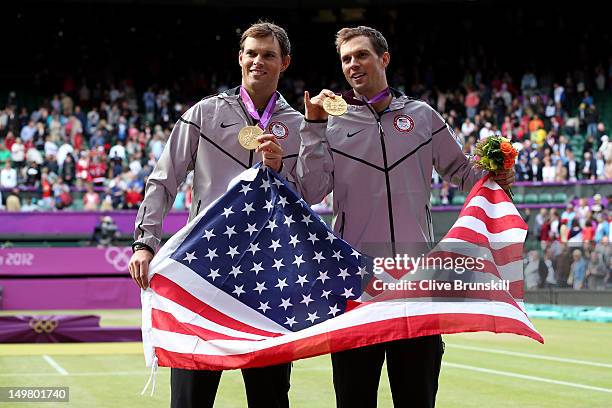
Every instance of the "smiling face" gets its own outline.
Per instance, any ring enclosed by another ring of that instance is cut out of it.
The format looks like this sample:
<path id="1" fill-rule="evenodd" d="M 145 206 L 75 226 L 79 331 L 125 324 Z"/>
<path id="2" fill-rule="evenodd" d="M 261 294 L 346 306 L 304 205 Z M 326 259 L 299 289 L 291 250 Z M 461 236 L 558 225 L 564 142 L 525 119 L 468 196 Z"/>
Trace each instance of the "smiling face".
<path id="1" fill-rule="evenodd" d="M 290 62 L 290 56 L 281 56 L 281 48 L 279 42 L 273 35 L 262 37 L 247 37 L 239 54 L 239 63 L 242 69 L 242 84 L 247 90 L 255 92 L 263 92 L 276 89 L 280 75 L 288 66 Z"/>
<path id="2" fill-rule="evenodd" d="M 387 87 L 387 83 L 385 70 L 388 65 L 390 60 L 390 56 L 388 52 L 383 52 L 380 56 L 376 54 L 375 50 L 370 39 L 365 36 L 356 36 L 343 43 L 340 47 L 340 57 L 342 65 L 342 69 L 345 77 L 350 86 L 359 94 L 370 98 Z"/>

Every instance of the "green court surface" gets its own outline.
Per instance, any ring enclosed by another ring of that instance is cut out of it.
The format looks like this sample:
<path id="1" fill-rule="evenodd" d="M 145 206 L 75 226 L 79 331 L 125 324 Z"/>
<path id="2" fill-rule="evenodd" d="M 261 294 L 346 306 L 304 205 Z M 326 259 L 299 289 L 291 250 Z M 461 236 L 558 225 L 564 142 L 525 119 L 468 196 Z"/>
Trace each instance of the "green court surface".
<path id="1" fill-rule="evenodd" d="M 538 320 L 533 321 L 546 340 L 544 345 L 520 336 L 479 333 L 444 336 L 446 349 L 440 382 L 437 407 L 492 407 L 577 408 L 612 407 L 612 324 L 572 321 Z M 144 365 L 141 343 L 80 343 L 76 344 L 0 344 L 0 387 L 37 386 L 70 386 L 70 403 L 0 403 L 0 407 L 139 407 L 169 407 L 169 368 L 159 368 L 157 379 L 157 388 L 153 397 L 139 395 L 149 376 L 149 371 Z M 334 400 L 329 355 L 295 362 L 292 376 L 291 407 L 334 407 Z M 215 407 L 246 407 L 243 384 L 239 371 L 230 371 L 223 374 Z M 139 325 L 139 311 L 128 310 L 79 312 L 103 315 L 102 324 L 108 326 Z M 389 385 L 384 374 L 379 389 L 379 407 L 392 407 Z M 33 312 L 5 312 L 0 314 L 29 314 Z M 74 312 L 56 311 L 60 313 L 80 313 Z"/>

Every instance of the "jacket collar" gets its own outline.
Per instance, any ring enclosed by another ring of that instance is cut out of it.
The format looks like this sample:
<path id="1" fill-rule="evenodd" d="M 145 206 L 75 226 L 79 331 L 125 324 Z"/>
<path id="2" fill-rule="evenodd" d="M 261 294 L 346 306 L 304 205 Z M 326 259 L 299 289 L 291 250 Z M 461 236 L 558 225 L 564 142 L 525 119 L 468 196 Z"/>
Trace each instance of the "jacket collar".
<path id="1" fill-rule="evenodd" d="M 390 88 L 393 97 L 389 106 L 389 110 L 396 110 L 401 109 L 410 102 L 414 100 L 414 99 L 407 96 L 398 90 L 393 88 Z M 342 95 L 348 104 L 358 106 L 365 106 L 366 102 L 356 97 L 353 89 L 352 89 Z"/>
<path id="2" fill-rule="evenodd" d="M 240 104 L 240 91 L 239 93 L 240 85 L 230 89 L 226 91 L 219 94 L 220 97 L 226 100 L 232 104 Z M 275 113 L 291 106 L 286 102 L 284 97 L 277 91 L 278 98 L 276 102 L 274 111 Z"/>

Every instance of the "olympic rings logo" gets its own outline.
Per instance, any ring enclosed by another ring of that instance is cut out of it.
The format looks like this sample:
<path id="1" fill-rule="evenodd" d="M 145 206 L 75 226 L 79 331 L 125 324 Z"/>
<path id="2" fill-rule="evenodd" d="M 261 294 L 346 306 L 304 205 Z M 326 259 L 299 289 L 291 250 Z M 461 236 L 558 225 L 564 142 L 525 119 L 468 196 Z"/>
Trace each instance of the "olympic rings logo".
<path id="1" fill-rule="evenodd" d="M 59 323 L 57 320 L 53 319 L 49 320 L 32 318 L 29 322 L 29 326 L 38 334 L 47 333 L 47 334 L 51 333 L 58 327 Z"/>
<path id="2" fill-rule="evenodd" d="M 127 270 L 131 255 L 131 248 L 127 247 L 109 247 L 105 253 L 105 257 L 106 261 L 114 267 L 118 271 L 122 272 Z"/>

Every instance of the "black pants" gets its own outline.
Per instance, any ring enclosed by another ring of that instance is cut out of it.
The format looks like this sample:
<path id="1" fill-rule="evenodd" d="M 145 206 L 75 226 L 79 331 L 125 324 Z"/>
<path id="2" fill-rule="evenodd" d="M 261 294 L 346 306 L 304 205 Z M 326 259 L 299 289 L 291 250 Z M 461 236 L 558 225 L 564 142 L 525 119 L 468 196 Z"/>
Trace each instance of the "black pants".
<path id="1" fill-rule="evenodd" d="M 289 408 L 288 392 L 290 387 L 290 381 L 291 363 L 267 367 L 247 369 L 242 369 L 242 374 L 245 385 L 246 393 L 249 408 Z M 211 371 L 178 369 L 172 368 L 171 373 L 171 408 L 212 408 L 213 406 L 222 371 Z"/>
<path id="2" fill-rule="evenodd" d="M 332 354 L 333 378 L 337 408 L 375 408 L 377 404 L 377 393 L 383 364 L 386 356 L 388 374 L 392 395 L 393 403 L 395 408 L 434 408 L 438 385 L 438 379 L 444 346 L 440 335 L 436 335 L 384 343 L 341 352 Z"/>

